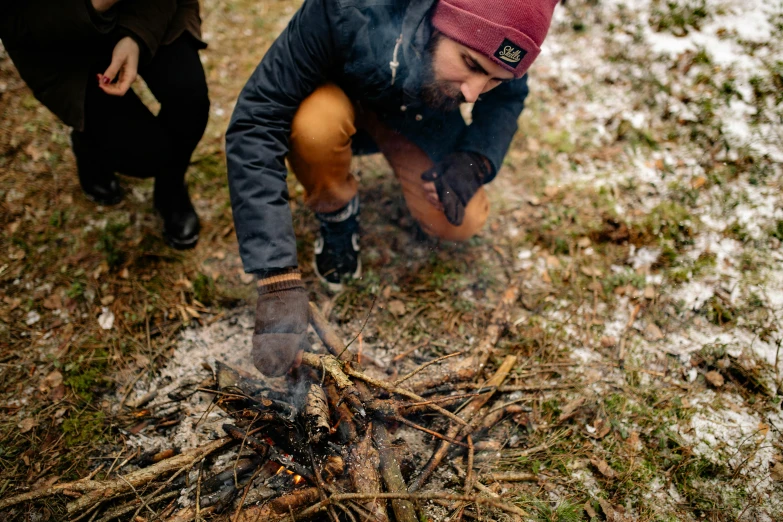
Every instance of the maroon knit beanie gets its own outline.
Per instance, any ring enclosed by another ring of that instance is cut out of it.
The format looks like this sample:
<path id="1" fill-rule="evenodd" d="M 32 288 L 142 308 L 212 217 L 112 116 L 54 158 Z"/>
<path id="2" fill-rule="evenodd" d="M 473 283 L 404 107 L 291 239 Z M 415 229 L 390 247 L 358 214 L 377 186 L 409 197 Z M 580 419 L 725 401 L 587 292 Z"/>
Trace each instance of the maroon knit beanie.
<path id="1" fill-rule="evenodd" d="M 559 0 L 439 0 L 433 14 L 432 21 L 434 27 L 446 36 L 485 55 L 509 71 L 514 73 L 516 78 L 523 76 L 538 55 L 549 28 L 554 9 Z"/>

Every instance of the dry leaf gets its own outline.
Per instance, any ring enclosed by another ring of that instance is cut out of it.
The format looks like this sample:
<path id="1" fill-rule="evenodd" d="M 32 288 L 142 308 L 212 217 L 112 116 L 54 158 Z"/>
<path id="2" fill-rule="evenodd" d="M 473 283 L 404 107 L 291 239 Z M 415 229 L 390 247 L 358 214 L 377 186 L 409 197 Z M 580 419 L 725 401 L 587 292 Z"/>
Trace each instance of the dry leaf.
<path id="1" fill-rule="evenodd" d="M 610 503 L 604 499 L 597 499 L 606 517 L 607 522 L 622 522 L 624 519 Z"/>
<path id="2" fill-rule="evenodd" d="M 240 279 L 243 284 L 250 284 L 254 282 L 256 277 L 252 274 L 244 274 L 244 273 L 240 275 Z"/>
<path id="3" fill-rule="evenodd" d="M 583 506 L 584 510 L 590 519 L 596 518 L 597 517 L 597 513 L 596 512 L 593 508 L 590 502 L 588 501 Z"/>
<path id="4" fill-rule="evenodd" d="M 554 255 L 550 255 L 546 257 L 546 261 L 547 267 L 554 269 L 557 269 L 561 268 L 561 263 L 559 259 L 555 256 Z"/>
<path id="5" fill-rule="evenodd" d="M 771 476 L 775 481 L 779 482 L 783 482 L 783 463 L 777 461 L 772 467 L 771 472 Z"/>
<path id="6" fill-rule="evenodd" d="M 527 200 L 530 205 L 533 206 L 539 206 L 540 204 L 540 200 L 538 197 L 534 196 L 529 196 Z"/>
<path id="7" fill-rule="evenodd" d="M 609 348 L 614 347 L 617 343 L 617 339 L 613 337 L 609 336 L 603 336 L 600 341 L 601 345 L 605 348 Z"/>
<path id="8" fill-rule="evenodd" d="M 698 176 L 691 181 L 691 185 L 693 189 L 697 189 L 697 190 L 704 186 L 706 184 L 707 180 L 706 178 L 702 176 Z"/>
<path id="9" fill-rule="evenodd" d="M 136 364 L 140 369 L 144 369 L 148 367 L 150 363 L 150 359 L 146 356 L 142 354 L 136 352 L 133 356 L 135 360 Z"/>
<path id="10" fill-rule="evenodd" d="M 589 237 L 582 237 L 577 241 L 577 245 L 582 248 L 586 248 L 590 247 L 592 243 Z"/>
<path id="11" fill-rule="evenodd" d="M 634 454 L 642 449 L 642 445 L 639 437 L 639 433 L 633 430 L 626 441 L 626 444 Z"/>
<path id="12" fill-rule="evenodd" d="M 405 304 L 399 300 L 394 300 L 389 303 L 388 308 L 390 312 L 396 316 L 401 316 L 405 314 L 406 310 Z"/>
<path id="13" fill-rule="evenodd" d="M 580 397 L 573 400 L 566 404 L 558 418 L 558 422 L 563 422 L 571 417 L 583 406 L 586 401 L 586 397 Z"/>
<path id="14" fill-rule="evenodd" d="M 551 198 L 557 195 L 559 191 L 559 187 L 555 186 L 548 186 L 544 188 L 544 193 L 546 196 Z"/>
<path id="15" fill-rule="evenodd" d="M 61 384 L 53 388 L 49 396 L 50 400 L 55 401 L 53 402 L 58 402 L 63 399 L 65 395 L 66 389 L 64 384 Z"/>
<path id="16" fill-rule="evenodd" d="M 611 425 L 606 419 L 598 418 L 594 421 L 593 426 L 594 429 L 593 433 L 590 433 L 590 436 L 597 439 L 601 439 L 610 433 L 611 429 Z"/>
<path id="17" fill-rule="evenodd" d="M 599 471 L 603 476 L 610 479 L 615 477 L 616 475 L 613 469 L 609 466 L 607 462 L 597 457 L 594 457 L 589 460 Z"/>
<path id="18" fill-rule="evenodd" d="M 6 311 L 10 312 L 14 310 L 19 307 L 22 303 L 22 299 L 18 298 L 11 298 L 7 296 L 2 300 L 10 307 Z"/>
<path id="19" fill-rule="evenodd" d="M 649 341 L 653 342 L 658 341 L 664 338 L 663 333 L 659 327 L 653 323 L 649 323 L 645 329 L 644 334 L 645 338 Z"/>
<path id="20" fill-rule="evenodd" d="M 650 300 L 654 299 L 656 294 L 654 286 L 650 285 L 649 285 L 645 287 L 644 292 L 644 297 L 649 300 Z"/>
<path id="21" fill-rule="evenodd" d="M 22 420 L 18 425 L 20 429 L 20 433 L 26 433 L 30 431 L 39 424 L 36 419 L 28 417 Z"/>
<path id="22" fill-rule="evenodd" d="M 724 377 L 718 372 L 713 370 L 706 373 L 704 378 L 713 386 L 718 388 L 724 385 Z"/>
<path id="23" fill-rule="evenodd" d="M 47 388 L 52 389 L 60 385 L 63 381 L 63 376 L 61 372 L 55 370 L 46 376 L 42 381 L 41 386 Z"/>
<path id="24" fill-rule="evenodd" d="M 193 308 L 189 306 L 184 306 L 185 309 L 192 318 L 196 319 L 200 318 L 200 315 L 198 311 Z"/>
<path id="25" fill-rule="evenodd" d="M 128 268 L 126 267 L 127 268 L 123 268 L 119 275 L 121 279 L 129 279 L 130 275 Z"/>
<path id="26" fill-rule="evenodd" d="M 594 267 L 582 266 L 579 270 L 585 275 L 591 277 L 595 276 L 596 277 L 601 277 L 602 273 L 599 269 Z"/>
<path id="27" fill-rule="evenodd" d="M 102 305 L 107 306 L 112 304 L 115 300 L 115 296 L 113 295 L 108 295 L 103 297 L 102 297 L 100 301 Z"/>
<path id="28" fill-rule="evenodd" d="M 44 308 L 51 310 L 56 310 L 62 308 L 62 300 L 58 294 L 52 294 L 43 301 Z"/>

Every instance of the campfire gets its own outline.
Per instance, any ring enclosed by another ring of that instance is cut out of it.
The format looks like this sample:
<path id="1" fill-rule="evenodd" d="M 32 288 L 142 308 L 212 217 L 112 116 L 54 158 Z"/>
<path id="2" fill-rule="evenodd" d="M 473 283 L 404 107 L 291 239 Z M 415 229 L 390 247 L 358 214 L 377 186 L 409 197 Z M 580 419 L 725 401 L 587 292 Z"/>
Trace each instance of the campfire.
<path id="1" fill-rule="evenodd" d="M 14 502 L 60 493 L 74 497 L 67 507 L 72 519 L 184 521 L 219 515 L 233 522 L 320 519 L 339 521 L 415 522 L 422 519 L 422 507 L 431 501 L 448 508 L 456 521 L 470 509 L 496 509 L 518 517 L 527 515 L 521 508 L 502 501 L 498 495 L 481 484 L 474 470 L 474 444 L 513 408 L 513 403 L 493 402 L 517 359 L 508 355 L 489 379 L 479 380 L 506 321 L 506 308 L 517 297 L 514 290 L 508 291 L 494 315 L 485 336 L 470 354 L 453 354 L 437 358 L 394 380 L 381 380 L 368 375 L 318 310 L 311 305 L 311 324 L 329 353 L 306 353 L 284 392 L 271 388 L 269 384 L 219 362 L 211 366 L 211 376 L 193 390 L 213 396 L 211 408 L 219 408 L 228 415 L 222 427 L 225 436 L 176 456 L 172 451 L 150 457 L 151 465 L 112 480 L 94 481 L 92 476 L 72 483 L 52 486 L 49 490 L 29 493 Z M 427 462 L 418 466 L 408 445 L 393 435 L 400 427 L 422 431 L 435 447 Z M 436 468 L 448 462 L 462 478 L 461 493 L 425 489 Z M 217 470 L 204 464 L 229 453 L 229 465 Z M 452 357 L 449 371 L 431 372 Z M 133 415 L 147 415 L 137 407 Z M 424 368 L 430 368 L 427 378 L 422 378 Z"/>

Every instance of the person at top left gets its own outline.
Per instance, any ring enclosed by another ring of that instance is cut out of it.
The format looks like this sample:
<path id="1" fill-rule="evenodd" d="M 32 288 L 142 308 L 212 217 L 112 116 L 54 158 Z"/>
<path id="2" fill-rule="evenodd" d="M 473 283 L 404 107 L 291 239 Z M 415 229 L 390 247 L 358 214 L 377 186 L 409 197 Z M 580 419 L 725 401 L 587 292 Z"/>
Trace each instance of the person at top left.
<path id="1" fill-rule="evenodd" d="M 190 198 L 185 178 L 191 155 L 202 136 L 207 123 L 210 105 L 205 75 L 197 52 L 207 46 L 202 40 L 198 0 L 28 0 L 24 2 L 5 2 L 0 9 L 0 39 L 18 71 L 37 99 L 72 129 L 71 141 L 81 187 L 87 197 L 101 205 L 115 205 L 123 199 L 123 190 L 115 174 L 154 179 L 154 206 L 163 219 L 163 236 L 169 245 L 178 249 L 193 248 L 198 241 L 200 222 Z M 137 76 L 141 76 L 161 105 L 159 113 L 154 115 L 130 88 Z"/>

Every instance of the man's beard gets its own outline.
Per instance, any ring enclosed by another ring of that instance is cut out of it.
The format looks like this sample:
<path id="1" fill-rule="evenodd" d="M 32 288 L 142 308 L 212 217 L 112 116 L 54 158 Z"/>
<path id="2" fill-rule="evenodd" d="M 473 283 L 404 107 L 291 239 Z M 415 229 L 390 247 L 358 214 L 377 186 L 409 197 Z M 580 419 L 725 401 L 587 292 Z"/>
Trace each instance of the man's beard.
<path id="1" fill-rule="evenodd" d="M 433 64 L 435 51 L 442 37 L 439 33 L 434 33 L 431 39 L 427 46 L 423 67 L 420 91 L 419 95 L 422 101 L 429 107 L 435 110 L 443 112 L 451 112 L 459 109 L 460 104 L 465 103 L 465 98 L 459 89 L 453 86 L 450 82 L 436 80 Z"/>

